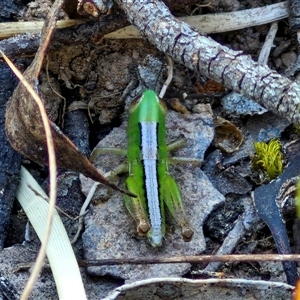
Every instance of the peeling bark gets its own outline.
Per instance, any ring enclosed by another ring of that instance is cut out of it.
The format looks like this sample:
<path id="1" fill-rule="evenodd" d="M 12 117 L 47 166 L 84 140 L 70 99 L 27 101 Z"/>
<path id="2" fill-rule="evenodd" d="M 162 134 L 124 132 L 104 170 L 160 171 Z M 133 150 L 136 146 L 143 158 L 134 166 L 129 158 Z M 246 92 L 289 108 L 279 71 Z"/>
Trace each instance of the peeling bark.
<path id="1" fill-rule="evenodd" d="M 138 28 L 142 35 L 146 38 L 160 50 L 168 54 L 175 60 L 183 64 L 188 68 L 199 71 L 199 73 L 224 85 L 228 88 L 247 97 L 252 99 L 264 107 L 286 118 L 293 123 L 300 124 L 300 87 L 295 83 L 277 73 L 266 66 L 263 66 L 255 62 L 248 56 L 239 51 L 234 51 L 226 47 L 221 45 L 210 38 L 200 33 L 185 23 L 176 19 L 162 2 L 155 0 L 151 1 L 147 0 L 116 0 L 125 11 L 129 20 Z"/>

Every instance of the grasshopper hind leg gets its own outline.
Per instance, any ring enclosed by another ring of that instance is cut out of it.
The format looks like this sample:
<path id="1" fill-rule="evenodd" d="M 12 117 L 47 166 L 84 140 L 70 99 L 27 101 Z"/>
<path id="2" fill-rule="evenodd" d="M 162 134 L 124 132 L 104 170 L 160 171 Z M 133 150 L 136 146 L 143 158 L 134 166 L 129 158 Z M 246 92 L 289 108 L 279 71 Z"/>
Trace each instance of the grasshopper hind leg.
<path id="1" fill-rule="evenodd" d="M 164 212 L 162 207 L 161 212 L 161 226 L 154 226 L 156 225 L 151 226 L 150 220 L 148 216 L 148 210 L 146 201 L 144 191 L 135 179 L 131 176 L 129 176 L 126 181 L 126 188 L 130 191 L 137 196 L 136 198 L 125 195 L 125 204 L 132 217 L 135 219 L 137 226 L 137 231 L 138 235 L 143 236 L 147 236 L 150 243 L 153 247 L 159 247 L 162 245 L 162 241 L 165 233 L 164 218 Z"/>
<path id="2" fill-rule="evenodd" d="M 180 191 L 178 186 L 175 180 L 168 173 L 164 179 L 162 189 L 161 188 L 163 200 L 169 211 L 175 220 L 181 228 L 181 234 L 184 241 L 187 242 L 191 241 L 194 233 L 193 229 L 188 220 L 183 207 L 182 199 Z"/>
<path id="3" fill-rule="evenodd" d="M 146 236 L 151 227 L 150 224 L 147 213 L 147 207 L 145 206 L 145 202 L 141 200 L 141 196 L 138 187 L 137 189 L 137 184 L 133 177 L 129 176 L 126 181 L 126 188 L 132 192 L 134 194 L 138 196 L 136 198 L 125 195 L 124 196 L 125 201 L 125 205 L 127 209 L 136 222 L 137 226 L 137 231 L 138 235 L 142 236 Z"/>

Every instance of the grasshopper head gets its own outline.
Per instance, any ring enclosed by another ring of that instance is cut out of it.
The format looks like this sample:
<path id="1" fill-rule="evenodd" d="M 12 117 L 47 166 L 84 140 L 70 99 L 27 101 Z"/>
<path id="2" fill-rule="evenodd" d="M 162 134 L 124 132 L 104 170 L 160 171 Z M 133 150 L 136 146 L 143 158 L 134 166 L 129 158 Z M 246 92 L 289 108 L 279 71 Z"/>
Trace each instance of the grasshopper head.
<path id="1" fill-rule="evenodd" d="M 150 90 L 145 90 L 142 95 L 134 99 L 130 105 L 129 110 L 129 111 L 131 118 L 135 118 L 135 116 L 139 118 L 140 121 L 149 121 L 147 122 L 155 121 L 159 121 L 162 119 L 164 119 L 167 113 L 167 108 L 165 102 L 157 96 L 157 95 L 154 91 Z"/>

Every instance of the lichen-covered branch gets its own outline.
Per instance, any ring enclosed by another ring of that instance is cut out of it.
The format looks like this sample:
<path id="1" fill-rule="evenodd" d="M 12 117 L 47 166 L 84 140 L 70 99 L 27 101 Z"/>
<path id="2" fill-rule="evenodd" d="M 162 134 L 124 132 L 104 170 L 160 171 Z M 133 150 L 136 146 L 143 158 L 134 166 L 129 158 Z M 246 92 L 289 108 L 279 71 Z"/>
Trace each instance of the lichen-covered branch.
<path id="1" fill-rule="evenodd" d="M 254 100 L 264 107 L 284 117 L 296 124 L 300 124 L 300 87 L 295 83 L 277 73 L 266 66 L 263 66 L 255 62 L 248 56 L 239 51 L 235 51 L 221 45 L 210 38 L 202 34 L 187 24 L 175 18 L 161 1 L 155 0 L 117 0 L 117 2 L 126 13 L 128 18 L 140 31 L 143 35 L 160 50 L 168 54 L 175 60 L 183 64 L 187 67 L 198 71 L 203 75 L 216 81 L 221 83 L 230 89 Z"/>
<path id="2" fill-rule="evenodd" d="M 178 17 L 178 19 L 189 24 L 202 32 L 208 34 L 232 31 L 270 23 L 285 19 L 289 16 L 288 4 L 286 1 L 262 7 L 258 7 L 249 9 L 228 12 L 207 14 Z M 140 33 L 135 26 L 131 25 L 105 35 L 105 39 L 141 38 Z M 1 31 L 1 23 L 0 25 L 0 33 Z M 168 8 L 172 11 L 170 7 Z"/>

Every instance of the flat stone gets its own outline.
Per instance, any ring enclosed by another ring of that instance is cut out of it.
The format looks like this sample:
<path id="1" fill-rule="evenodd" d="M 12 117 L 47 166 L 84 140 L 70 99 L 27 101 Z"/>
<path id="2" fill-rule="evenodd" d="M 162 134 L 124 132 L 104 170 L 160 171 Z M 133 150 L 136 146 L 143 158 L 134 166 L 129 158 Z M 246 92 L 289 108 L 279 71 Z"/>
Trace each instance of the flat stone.
<path id="1" fill-rule="evenodd" d="M 233 164 L 242 159 L 253 156 L 255 152 L 254 147 L 254 142 L 267 142 L 272 139 L 280 138 L 281 134 L 290 123 L 290 122 L 283 118 L 278 116 L 271 112 L 268 112 L 262 115 L 257 115 L 250 117 L 246 124 L 241 129 L 244 136 L 244 142 L 241 146 L 240 149 L 229 156 L 223 161 L 223 165 L 226 166 Z"/>
<path id="2" fill-rule="evenodd" d="M 224 110 L 227 114 L 242 115 L 249 115 L 262 114 L 266 112 L 267 112 L 267 110 L 252 100 L 237 93 L 233 92 L 232 92 L 222 98 L 221 102 Z"/>
<path id="3" fill-rule="evenodd" d="M 36 260 L 37 252 L 29 248 L 28 245 L 24 246 L 19 244 L 14 245 L 14 246 L 0 250 L 0 264 L 1 276 L 5 277 L 15 289 L 18 294 L 21 295 L 26 285 L 32 270 L 32 268 L 27 271 L 15 271 L 19 264 L 23 265 L 27 263 L 32 263 Z M 29 300 L 42 299 L 58 299 L 58 296 L 54 279 L 50 267 L 45 266 L 36 281 L 32 291 L 29 297 Z M 84 269 L 81 269 L 81 273 L 87 297 L 87 299 L 99 299 L 106 296 L 111 291 L 120 285 L 115 280 L 103 279 L 99 278 L 95 284 L 95 279 L 90 278 Z M 0 288 L 0 300 L 7 299 L 3 294 Z"/>
<path id="4" fill-rule="evenodd" d="M 96 205 L 91 205 L 89 213 L 85 217 L 85 231 L 83 235 L 83 242 L 86 259 L 95 260 L 109 258 L 129 258 L 184 255 L 193 255 L 201 253 L 206 248 L 202 227 L 204 221 L 210 212 L 218 205 L 224 201 L 224 197 L 214 187 L 200 168 L 189 164 L 178 164 L 170 167 L 170 173 L 177 181 L 181 190 L 184 204 L 188 218 L 195 231 L 192 241 L 188 243 L 183 241 L 178 227 L 167 212 L 166 217 L 166 233 L 162 247 L 154 249 L 145 238 L 138 237 L 136 231 L 136 224 L 126 209 L 121 193 L 112 192 L 108 201 L 100 202 Z M 213 118 L 210 109 L 197 114 L 182 116 L 174 112 L 168 113 L 167 124 L 168 142 L 175 141 L 184 136 L 187 140 L 187 146 L 175 152 L 174 156 L 196 157 L 202 159 L 205 151 L 212 141 L 214 132 Z M 109 275 L 131 281 L 152 277 L 181 276 L 189 270 L 190 264 L 154 264 L 152 265 L 132 265 L 89 267 L 88 272 L 94 275 Z M 99 143 L 97 147 L 113 147 L 126 148 L 126 124 L 124 123 L 121 128 L 116 128 Z M 112 169 L 126 159 L 115 155 L 101 155 L 95 162 L 96 167 L 101 164 L 101 170 L 105 172 Z M 92 183 L 91 180 L 82 178 L 83 191 L 87 193 Z M 98 195 L 105 195 L 107 188 L 102 186 Z M 120 179 L 119 185 L 124 185 L 125 176 Z"/>

